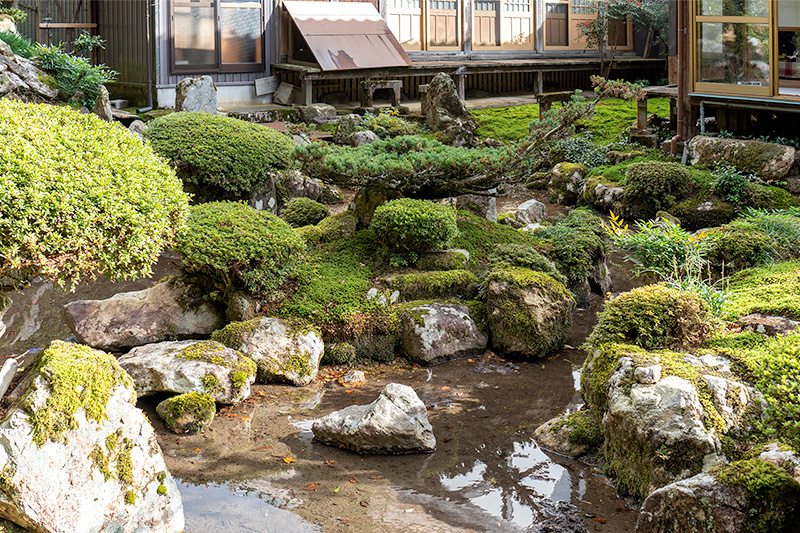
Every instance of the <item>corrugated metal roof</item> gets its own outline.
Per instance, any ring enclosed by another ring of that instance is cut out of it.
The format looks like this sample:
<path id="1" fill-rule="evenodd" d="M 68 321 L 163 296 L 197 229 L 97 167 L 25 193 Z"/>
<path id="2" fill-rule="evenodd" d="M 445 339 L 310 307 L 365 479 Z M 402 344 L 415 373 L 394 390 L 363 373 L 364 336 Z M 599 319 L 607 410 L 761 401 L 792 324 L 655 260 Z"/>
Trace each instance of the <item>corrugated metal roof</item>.
<path id="1" fill-rule="evenodd" d="M 362 2 L 338 2 L 284 1 L 284 5 L 303 36 L 323 71 L 406 66 L 412 66 L 411 61 L 372 3 Z"/>

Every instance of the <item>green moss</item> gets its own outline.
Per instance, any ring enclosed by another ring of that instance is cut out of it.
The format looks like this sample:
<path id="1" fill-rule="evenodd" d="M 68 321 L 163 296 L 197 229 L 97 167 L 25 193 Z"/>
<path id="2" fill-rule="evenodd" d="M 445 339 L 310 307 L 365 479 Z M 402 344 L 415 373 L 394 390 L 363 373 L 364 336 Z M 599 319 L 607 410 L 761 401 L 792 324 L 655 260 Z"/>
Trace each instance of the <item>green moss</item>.
<path id="1" fill-rule="evenodd" d="M 704 163 L 728 163 L 743 172 L 759 175 L 766 164 L 785 153 L 785 147 L 777 144 L 749 140 L 745 142 L 738 143 L 734 146 L 721 143 L 709 144 L 704 147 L 702 161 Z"/>
<path id="2" fill-rule="evenodd" d="M 200 430 L 212 421 L 216 412 L 216 403 L 210 395 L 204 393 L 190 392 L 172 397 L 160 403 L 156 410 L 158 414 L 172 431 L 183 433 L 193 433 Z M 192 422 L 188 423 L 181 419 L 188 415 Z"/>
<path id="3" fill-rule="evenodd" d="M 89 457 L 92 461 L 94 467 L 98 469 L 106 481 L 113 477 L 110 467 L 108 458 L 101 448 L 97 447 L 90 452 Z"/>
<path id="4" fill-rule="evenodd" d="M 407 274 L 393 277 L 391 283 L 392 288 L 398 290 L 404 299 L 445 298 L 463 295 L 474 296 L 475 292 L 473 286 L 479 281 L 474 273 L 464 270 L 448 270 L 446 271 L 433 271 Z"/>
<path id="5" fill-rule="evenodd" d="M 16 473 L 16 467 L 10 464 L 5 464 L 0 472 L 0 492 L 11 498 L 16 491 L 14 486 L 13 479 Z"/>
<path id="6" fill-rule="evenodd" d="M 245 384 L 256 372 L 256 366 L 253 361 L 237 352 L 233 354 L 225 355 L 225 345 L 236 350 L 242 345 L 242 335 L 246 332 L 252 331 L 257 325 L 259 318 L 252 321 L 232 323 L 221 330 L 215 331 L 212 335 L 212 340 L 196 342 L 182 349 L 175 357 L 182 359 L 200 361 L 221 366 L 230 370 L 229 375 L 233 393 L 237 395 Z M 224 390 L 217 376 L 207 373 L 202 378 L 203 389 L 210 394 L 220 393 Z"/>
<path id="7" fill-rule="evenodd" d="M 657 284 L 638 288 L 623 294 L 608 302 L 603 310 L 598 315 L 598 322 L 587 341 L 587 345 L 594 346 L 610 342 L 632 343 L 646 348 L 675 346 L 696 345 L 712 333 L 715 323 L 706 303 L 695 294 Z"/>
<path id="8" fill-rule="evenodd" d="M 175 357 L 188 360 L 195 360 L 222 366 L 226 368 L 230 367 L 231 363 L 227 357 L 223 357 L 225 346 L 219 342 L 212 340 L 210 341 L 202 341 L 194 343 L 182 349 Z"/>
<path id="9" fill-rule="evenodd" d="M 602 444 L 603 440 L 602 429 L 596 418 L 591 411 L 583 410 L 571 414 L 567 416 L 563 423 L 571 429 L 567 435 L 567 441 L 572 444 L 597 448 Z"/>
<path id="10" fill-rule="evenodd" d="M 793 261 L 765 267 L 744 270 L 735 274 L 729 279 L 728 286 L 729 297 L 727 311 L 727 317 L 732 320 L 747 315 L 758 312 L 770 315 L 782 316 L 796 319 L 800 319 L 800 261 Z"/>
<path id="11" fill-rule="evenodd" d="M 122 438 L 116 458 L 116 466 L 117 476 L 119 480 L 128 485 L 133 484 L 133 466 L 131 452 L 133 448 L 133 443 L 127 438 Z"/>
<path id="12" fill-rule="evenodd" d="M 752 519 L 757 523 L 757 531 L 765 533 L 794 531 L 800 521 L 800 484 L 782 469 L 760 459 L 749 459 L 728 464 L 714 469 L 711 473 L 719 482 L 735 487 L 741 487 L 746 491 Z"/>
<path id="13" fill-rule="evenodd" d="M 320 240 L 323 242 L 332 242 L 338 239 L 354 236 L 358 222 L 357 216 L 351 211 L 348 210 L 323 219 L 317 226 L 320 232 Z"/>
<path id="14" fill-rule="evenodd" d="M 85 346 L 57 341 L 53 341 L 41 355 L 36 372 L 46 378 L 49 383 L 50 393 L 44 405 L 36 407 L 33 402 L 32 394 L 29 393 L 23 404 L 31 425 L 33 441 L 40 447 L 49 440 L 60 442 L 65 442 L 64 433 L 69 429 L 76 429 L 78 425 L 75 415 L 81 409 L 85 410 L 86 418 L 100 423 L 105 419 L 107 405 L 113 392 L 119 387 L 125 387 L 131 391 L 131 401 L 135 403 L 135 394 L 132 380 L 125 371 L 121 369 L 113 356 L 97 351 Z"/>
<path id="15" fill-rule="evenodd" d="M 167 494 L 167 488 L 165 485 L 161 484 L 160 484 L 157 489 L 157 494 L 162 495 L 162 496 Z"/>
<path id="16" fill-rule="evenodd" d="M 572 299 L 571 295 L 564 286 L 551 276 L 541 271 L 535 271 L 527 268 L 510 267 L 492 272 L 486 282 L 497 281 L 510 283 L 518 287 L 525 287 L 534 286 L 543 288 L 548 298 L 555 300 L 565 298 Z"/>
<path id="17" fill-rule="evenodd" d="M 481 217 L 476 216 L 466 211 L 459 211 L 457 221 L 459 234 L 452 243 L 455 248 L 466 249 L 470 254 L 470 264 L 473 269 L 479 272 L 483 272 L 487 269 L 489 260 L 497 244 L 517 244 L 531 247 L 541 251 L 541 242 L 534 239 L 530 233 L 520 231 L 504 224 L 495 223 Z"/>
<path id="18" fill-rule="evenodd" d="M 108 435 L 105 440 L 106 449 L 110 454 L 116 449 L 122 434 L 122 430 L 121 428 L 116 431 Z"/>
<path id="19" fill-rule="evenodd" d="M 665 210 L 670 211 L 676 202 L 684 198 L 689 191 L 690 182 L 690 175 L 684 166 L 673 162 L 648 161 L 632 164 L 627 167 L 625 181 L 626 187 L 623 202 L 626 217 L 633 219 L 652 219 L 659 210 Z"/>
<path id="20" fill-rule="evenodd" d="M 681 226 L 690 231 L 695 231 L 704 228 L 717 227 L 729 222 L 734 218 L 735 210 L 735 206 L 730 202 L 714 196 L 698 196 L 678 202 L 670 209 L 670 213 L 677 217 L 680 221 Z"/>
<path id="21" fill-rule="evenodd" d="M 209 373 L 204 375 L 201 380 L 203 385 L 203 390 L 207 393 L 212 394 L 216 394 L 224 391 L 219 380 L 215 375 Z"/>
<path id="22" fill-rule="evenodd" d="M 258 328 L 261 318 L 257 318 L 248 321 L 236 322 L 232 322 L 221 329 L 213 332 L 211 339 L 230 348 L 238 349 L 242 346 L 244 339 L 253 333 Z"/>
<path id="23" fill-rule="evenodd" d="M 317 224 L 330 215 L 330 211 L 322 204 L 309 198 L 299 197 L 290 199 L 281 213 L 281 217 L 292 226 L 297 228 L 309 225 L 313 225 Z"/>
<path id="24" fill-rule="evenodd" d="M 356 360 L 356 349 L 351 343 L 345 342 L 339 342 L 337 343 L 326 343 L 322 362 L 329 364 L 347 364 Z"/>
<path id="25" fill-rule="evenodd" d="M 124 499 L 126 504 L 131 505 L 135 504 L 136 498 L 136 496 L 133 490 L 130 490 L 125 493 Z"/>
<path id="26" fill-rule="evenodd" d="M 759 209 L 782 209 L 800 206 L 800 201 L 785 189 L 778 187 L 755 184 L 748 184 L 746 203 L 747 206 Z"/>

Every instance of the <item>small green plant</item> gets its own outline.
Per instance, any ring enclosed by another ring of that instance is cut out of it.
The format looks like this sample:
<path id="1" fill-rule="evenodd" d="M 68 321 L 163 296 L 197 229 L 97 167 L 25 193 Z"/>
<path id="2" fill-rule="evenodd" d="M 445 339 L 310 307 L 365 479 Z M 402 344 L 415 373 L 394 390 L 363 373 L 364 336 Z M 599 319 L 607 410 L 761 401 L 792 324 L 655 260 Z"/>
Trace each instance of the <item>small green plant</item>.
<path id="1" fill-rule="evenodd" d="M 34 43 L 29 39 L 16 33 L 10 32 L 0 32 L 0 39 L 10 46 L 13 53 L 30 60 L 36 53 L 36 48 Z"/>
<path id="2" fill-rule="evenodd" d="M 281 214 L 282 218 L 292 226 L 298 228 L 304 226 L 315 225 L 330 215 L 330 211 L 322 204 L 309 198 L 300 197 L 289 200 Z"/>
<path id="3" fill-rule="evenodd" d="M 169 161 L 184 182 L 197 187 L 199 194 L 205 198 L 239 199 L 244 197 L 255 187 L 269 181 L 269 172 L 287 168 L 295 145 L 288 137 L 272 129 L 233 118 L 202 113 L 180 112 L 160 117 L 151 123 L 144 134 L 156 152 Z"/>
<path id="4" fill-rule="evenodd" d="M 566 161 L 583 165 L 590 169 L 601 166 L 606 164 L 606 158 L 607 150 L 603 147 L 595 145 L 590 134 L 571 136 L 560 140 L 554 147 L 551 152 L 551 163 L 555 163 L 561 161 Z"/>
<path id="5" fill-rule="evenodd" d="M 73 42 L 74 49 L 83 52 L 90 52 L 96 48 L 105 49 L 106 41 L 105 39 L 98 35 L 93 35 L 87 31 L 84 30 Z"/>
<path id="6" fill-rule="evenodd" d="M 37 44 L 36 57 L 37 64 L 55 78 L 60 94 L 69 99 L 76 95 L 83 94 L 81 104 L 92 108 L 100 92 L 100 86 L 112 81 L 116 78 L 117 72 L 102 64 L 94 66 L 85 58 L 64 52 L 61 45 L 47 47 Z"/>
<path id="7" fill-rule="evenodd" d="M 370 226 L 379 240 L 391 253 L 397 254 L 395 261 L 407 260 L 416 261 L 418 253 L 434 249 L 446 248 L 458 234 L 455 210 L 451 207 L 438 204 L 430 201 L 400 198 L 377 207 Z"/>
<path id="8" fill-rule="evenodd" d="M 751 180 L 749 176 L 733 167 L 728 165 L 719 165 L 713 172 L 715 178 L 714 185 L 715 192 L 719 194 L 735 205 L 739 205 L 746 197 L 748 190 L 749 184 Z"/>
<path id="9" fill-rule="evenodd" d="M 290 226 L 271 213 L 256 210 L 242 203 L 228 202 L 213 202 L 193 206 L 187 221 L 187 229 L 177 238 L 177 250 L 184 255 L 183 270 L 190 275 L 209 275 L 211 285 L 228 295 L 232 289 L 242 288 L 256 295 L 268 296 L 290 275 L 294 272 L 299 255 L 305 248 L 305 242 Z"/>
<path id="10" fill-rule="evenodd" d="M 415 135 L 417 132 L 415 125 L 400 117 L 396 108 L 382 108 L 378 115 L 368 114 L 365 117 L 361 127 L 371 130 L 378 135 L 381 139 L 401 136 L 406 135 Z"/>
<path id="11" fill-rule="evenodd" d="M 15 23 L 19 23 L 25 21 L 27 18 L 27 13 L 20 9 L 13 7 L 0 7 L 0 15 L 7 15 L 13 19 Z"/>

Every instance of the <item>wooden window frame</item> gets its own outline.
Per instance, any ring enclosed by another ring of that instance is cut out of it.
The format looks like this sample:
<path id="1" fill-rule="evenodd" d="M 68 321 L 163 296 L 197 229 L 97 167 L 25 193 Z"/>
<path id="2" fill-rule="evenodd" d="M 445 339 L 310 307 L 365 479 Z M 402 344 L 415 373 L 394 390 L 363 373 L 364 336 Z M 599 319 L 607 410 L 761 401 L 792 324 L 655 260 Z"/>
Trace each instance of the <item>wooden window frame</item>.
<path id="1" fill-rule="evenodd" d="M 562 51 L 595 50 L 586 47 L 579 34 L 577 28 L 577 21 L 582 20 L 589 20 L 596 19 L 597 14 L 577 14 L 573 13 L 573 7 L 584 7 L 574 5 L 572 0 L 542 0 L 543 4 L 550 3 L 554 3 L 566 5 L 567 9 L 567 26 L 568 44 L 565 46 L 547 45 L 547 35 L 544 36 L 544 49 L 547 51 Z M 634 49 L 633 25 L 630 19 L 626 23 L 626 46 L 617 45 L 617 51 L 629 51 Z M 547 13 L 545 7 L 544 12 L 544 19 L 542 22 L 542 28 L 546 33 L 546 27 Z"/>
<path id="2" fill-rule="evenodd" d="M 263 0 L 255 0 L 251 3 L 259 5 L 261 36 L 258 43 L 261 48 L 261 62 L 255 63 L 222 63 L 221 13 L 222 4 L 226 0 L 207 0 L 214 6 L 215 14 L 214 20 L 215 26 L 214 49 L 216 54 L 217 68 L 200 68 L 189 65 L 185 67 L 176 65 L 175 58 L 175 28 L 174 11 L 176 4 L 183 5 L 191 5 L 191 1 L 183 0 L 169 0 L 169 26 L 168 40 L 169 44 L 169 69 L 171 75 L 198 74 L 247 73 L 264 71 L 266 67 L 266 46 L 265 8 Z"/>
<path id="3" fill-rule="evenodd" d="M 764 17 L 736 16 L 712 16 L 699 14 L 700 4 L 699 0 L 692 0 L 689 7 L 691 16 L 689 31 L 690 55 L 690 69 L 693 92 L 722 95 L 739 96 L 751 96 L 770 97 L 775 96 L 778 89 L 777 77 L 778 73 L 777 50 L 777 16 L 776 1 L 768 0 L 768 15 Z M 770 69 L 769 82 L 767 86 L 761 86 L 739 85 L 723 83 L 704 82 L 698 81 L 699 55 L 700 48 L 698 44 L 698 28 L 700 23 L 768 24 L 769 28 L 769 50 L 768 54 Z"/>

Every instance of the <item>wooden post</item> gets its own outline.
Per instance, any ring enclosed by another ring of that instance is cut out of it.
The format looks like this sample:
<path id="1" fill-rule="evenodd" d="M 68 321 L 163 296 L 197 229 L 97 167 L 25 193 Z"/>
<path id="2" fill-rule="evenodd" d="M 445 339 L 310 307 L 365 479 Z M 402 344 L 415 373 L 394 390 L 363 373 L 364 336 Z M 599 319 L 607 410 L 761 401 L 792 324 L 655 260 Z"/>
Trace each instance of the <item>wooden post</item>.
<path id="1" fill-rule="evenodd" d="M 308 80 L 301 76 L 300 83 L 300 95 L 301 105 L 307 106 L 312 104 L 312 80 Z"/>
<path id="2" fill-rule="evenodd" d="M 543 81 L 544 77 L 544 72 L 540 70 L 535 72 L 535 94 L 542 94 L 544 91 L 544 85 Z"/>
<path id="3" fill-rule="evenodd" d="M 454 79 L 459 99 L 461 100 L 465 100 L 465 74 L 455 73 L 454 75 Z"/>
<path id="4" fill-rule="evenodd" d="M 463 51 L 467 57 L 470 57 L 472 50 L 472 10 L 473 4 L 472 0 L 464 0 L 463 9 L 462 37 L 463 41 Z M 463 95 L 458 96 L 463 100 L 464 99 Z"/>

